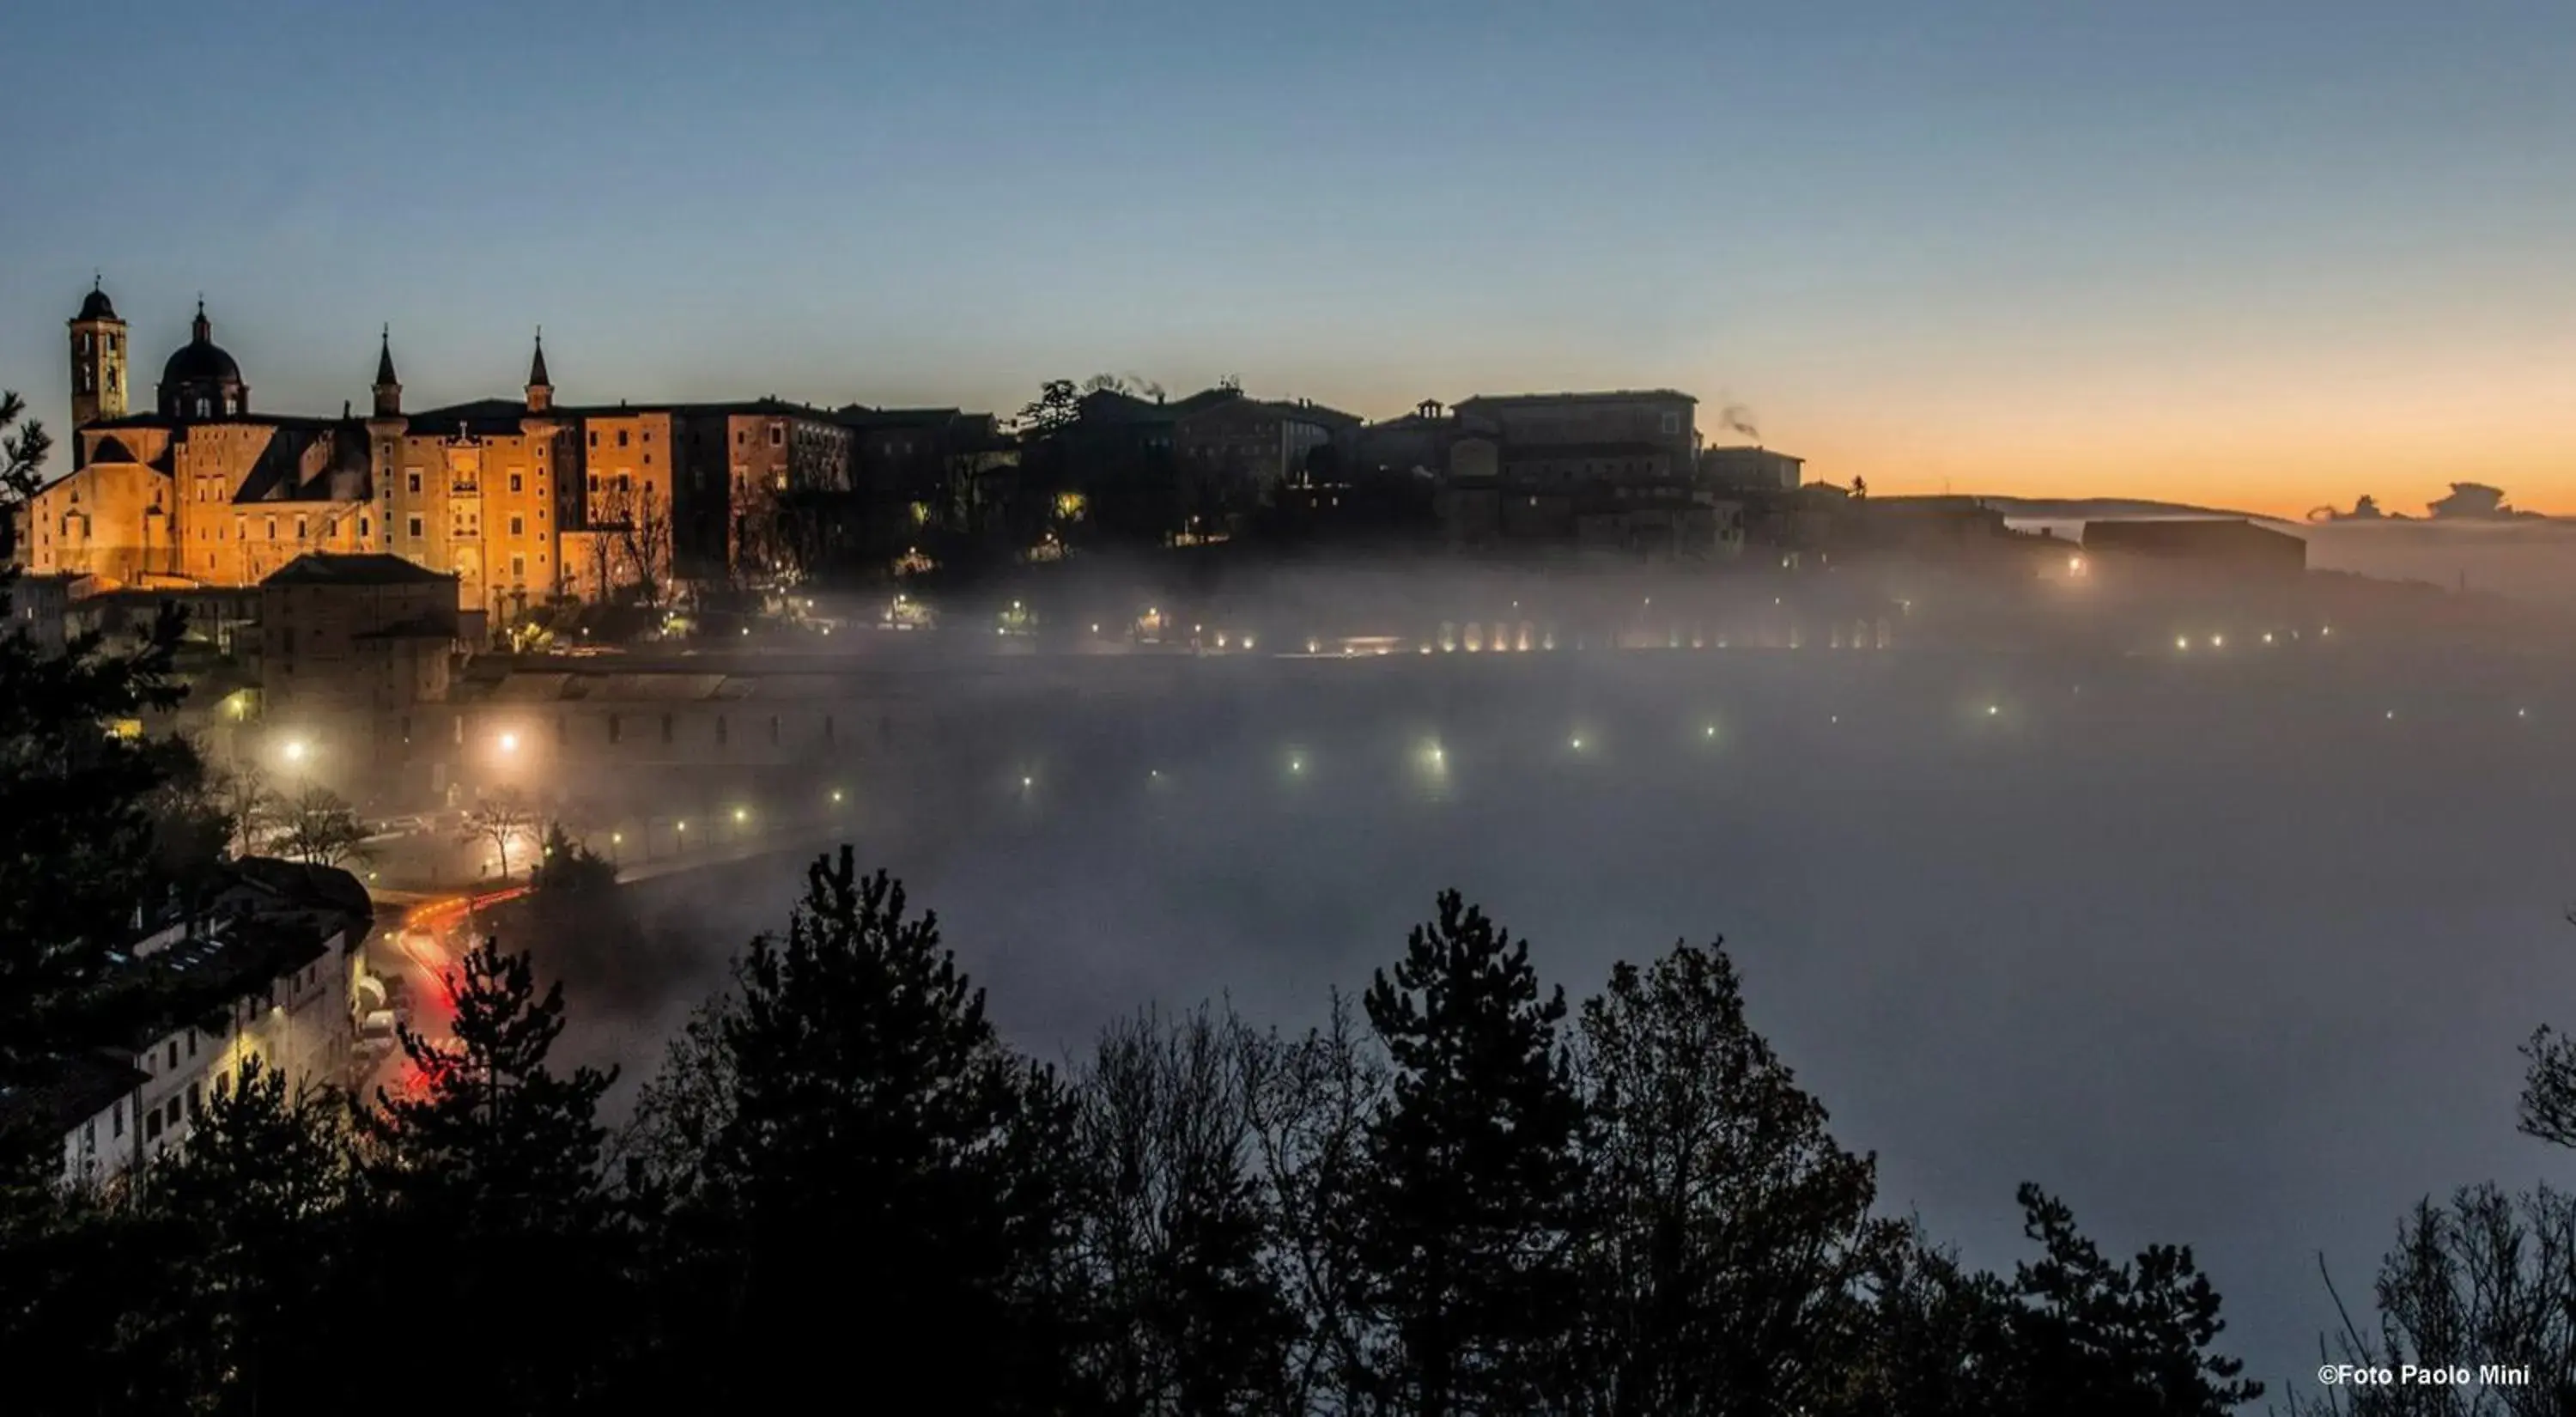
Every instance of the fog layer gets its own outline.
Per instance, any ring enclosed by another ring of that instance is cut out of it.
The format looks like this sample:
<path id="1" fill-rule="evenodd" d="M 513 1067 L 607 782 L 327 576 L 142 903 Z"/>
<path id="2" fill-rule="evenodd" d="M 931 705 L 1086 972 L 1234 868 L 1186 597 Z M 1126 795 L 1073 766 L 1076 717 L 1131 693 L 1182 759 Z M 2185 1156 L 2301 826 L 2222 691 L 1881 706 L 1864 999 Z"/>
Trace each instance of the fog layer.
<path id="1" fill-rule="evenodd" d="M 2019 1255 L 2014 1183 L 2033 1178 L 2062 1193 L 2105 1244 L 2193 1243 L 2228 1297 L 2233 1343 L 2267 1380 L 2292 1374 L 2332 1315 L 2315 1274 L 2319 1250 L 2358 1293 L 2409 1200 L 2477 1178 L 2525 1184 L 2558 1162 L 2513 1132 L 2519 1042 L 2543 1020 L 2576 1021 L 2576 934 L 2560 918 L 2575 889 L 2564 786 L 2576 742 L 2576 674 L 2536 659 L 2388 653 L 2311 640 L 2292 647 L 2096 657 L 1722 652 L 1312 660 L 1208 668 L 1165 702 L 1061 706 L 875 770 L 860 857 L 893 868 L 942 922 L 1009 1035 L 1038 1055 L 1061 1058 L 1122 1011 L 1226 996 L 1252 1020 L 1298 1026 L 1393 956 L 1440 886 L 1455 885 L 1533 942 L 1541 970 L 1577 998 L 1597 990 L 1613 961 L 1721 934 L 1741 962 L 1755 1019 L 1831 1108 L 1845 1143 L 1879 1153 L 1885 1209 L 1916 1210 L 1981 1264 Z M 650 1067 L 653 1038 L 743 936 L 782 924 L 802 863 L 784 856 L 639 887 L 669 942 L 653 1000 L 630 988 L 588 1044 Z"/>

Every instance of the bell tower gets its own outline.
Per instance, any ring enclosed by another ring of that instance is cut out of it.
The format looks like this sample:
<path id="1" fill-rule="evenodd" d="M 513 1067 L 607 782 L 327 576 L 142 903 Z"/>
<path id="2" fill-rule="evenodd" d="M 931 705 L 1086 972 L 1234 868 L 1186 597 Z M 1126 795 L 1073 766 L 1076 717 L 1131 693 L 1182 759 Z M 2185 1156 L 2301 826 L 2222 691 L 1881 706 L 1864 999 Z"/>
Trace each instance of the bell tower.
<path id="1" fill-rule="evenodd" d="M 74 431 L 99 420 L 123 417 L 127 412 L 127 327 L 96 280 L 77 313 L 68 323 L 72 397 L 71 422 Z M 80 444 L 74 440 L 75 465 L 81 461 Z"/>

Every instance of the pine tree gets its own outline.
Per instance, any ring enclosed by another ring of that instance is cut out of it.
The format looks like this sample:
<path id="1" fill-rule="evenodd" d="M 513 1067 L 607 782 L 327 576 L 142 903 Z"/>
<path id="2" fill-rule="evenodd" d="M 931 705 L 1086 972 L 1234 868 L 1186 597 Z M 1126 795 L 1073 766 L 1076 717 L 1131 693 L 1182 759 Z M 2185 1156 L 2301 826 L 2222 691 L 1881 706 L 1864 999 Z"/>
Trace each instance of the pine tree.
<path id="1" fill-rule="evenodd" d="M 418 1259 L 384 1297 L 409 1312 L 448 1323 L 473 1315 L 475 1338 L 441 1348 L 452 1382 L 495 1410 L 546 1414 L 594 1400 L 613 1376 L 616 1345 L 626 1326 L 629 1299 L 615 1258 L 627 1245 L 600 1174 L 605 1134 L 595 1114 L 614 1075 L 585 1067 L 559 1075 L 548 1059 L 565 1023 L 560 984 L 539 992 L 529 958 L 487 939 L 444 980 L 454 1004 L 451 1039 L 434 1039 L 405 1028 L 399 1036 L 412 1076 L 361 1118 L 363 1172 L 379 1202 L 360 1245 Z"/>
<path id="2" fill-rule="evenodd" d="M 179 1151 L 144 1174 L 131 1223 L 151 1237 L 164 1279 L 135 1303 L 148 1320 L 126 1346 L 139 1365 L 155 1365 L 175 1378 L 171 1394 L 202 1411 L 255 1413 L 327 1409 L 364 1382 L 363 1331 L 343 1299 L 352 1292 L 352 1268 L 366 1262 L 350 1243 L 355 1196 L 341 1099 L 318 1090 L 290 1094 L 286 1078 L 247 1060 L 237 1086 L 214 1093 Z"/>
<path id="3" fill-rule="evenodd" d="M 1893 1227 L 1873 1221 L 1874 1162 L 1843 1151 L 1826 1130 L 1826 1114 L 1747 1022 L 1737 977 L 1723 949 L 1679 945 L 1644 971 L 1620 963 L 1604 996 L 1587 1002 L 1582 1015 L 1582 1072 L 1595 1122 L 1590 1173 L 1599 1228 L 1586 1253 L 1590 1340 L 1581 1366 L 1600 1411 L 1771 1413 L 1813 1410 L 1840 1385 L 1862 1339 L 1864 1279 L 1880 1253 L 1899 1239 Z"/>
<path id="4" fill-rule="evenodd" d="M 1575 1326 L 1580 1302 L 1572 1251 L 1581 1234 L 1579 1142 L 1585 1119 L 1559 1035 L 1567 1010 L 1561 989 L 1543 999 L 1525 942 L 1516 942 L 1452 890 L 1439 896 L 1437 921 L 1412 931 L 1405 960 L 1373 979 L 1363 1009 L 1394 1065 L 1391 1095 L 1369 1129 L 1368 1164 L 1356 1199 L 1370 1305 L 1384 1332 L 1373 1385 L 1395 1410 L 1427 1416 L 1530 1411 L 1545 1405 L 1561 1386 L 1566 1339 Z"/>
<path id="5" fill-rule="evenodd" d="M 708 1155 L 704 1193 L 721 1211 L 739 1267 L 732 1308 L 721 1334 L 736 1402 L 756 1406 L 823 1385 L 890 1384 L 921 1394 L 918 1405 L 954 1413 L 1061 1410 L 1071 1353 L 1065 1321 L 1069 1109 L 1055 1075 L 1006 1051 L 984 1014 L 984 1000 L 940 942 L 935 916 L 907 917 L 903 891 L 883 873 L 860 878 L 847 848 L 811 867 L 807 895 L 785 939 L 757 938 L 737 967 L 738 1004 L 720 1022 L 734 1097 Z"/>
<path id="6" fill-rule="evenodd" d="M 2262 1384 L 2241 1380 L 2242 1362 L 2208 1350 L 2225 1326 L 2219 1315 L 2222 1302 L 2186 1247 L 2151 1245 L 2130 1263 L 2116 1265 L 2077 1229 L 2072 1211 L 2034 1184 L 2019 1188 L 2027 1237 L 2043 1246 L 2040 1260 L 2018 1266 L 2012 1328 L 2026 1410 L 2032 1414 L 2083 1411 L 2110 1417 L 2221 1417 L 2231 1408 L 2261 1396 Z"/>
<path id="7" fill-rule="evenodd" d="M 195 751 L 183 739 L 130 737 L 112 731 L 119 723 L 174 706 L 184 694 L 171 669 L 183 622 L 176 611 L 166 611 L 139 645 L 110 652 L 97 631 L 75 638 L 64 653 L 46 653 L 15 628 L 0 632 L 0 1066 L 39 1052 L 75 1029 L 71 1022 L 108 951 L 131 933 L 137 907 L 155 904 L 190 863 L 171 861 L 155 818 L 163 790 L 195 778 Z M 0 605 L 5 605 L 7 574 L 0 571 Z"/>

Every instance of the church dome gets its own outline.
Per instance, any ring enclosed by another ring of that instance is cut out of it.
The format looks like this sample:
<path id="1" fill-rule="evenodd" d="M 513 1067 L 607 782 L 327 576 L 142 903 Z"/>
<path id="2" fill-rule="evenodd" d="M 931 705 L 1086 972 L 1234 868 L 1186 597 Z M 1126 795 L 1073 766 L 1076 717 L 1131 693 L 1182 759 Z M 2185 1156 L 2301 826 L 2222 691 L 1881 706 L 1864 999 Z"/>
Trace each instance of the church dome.
<path id="1" fill-rule="evenodd" d="M 118 318 L 111 301 L 102 289 L 94 287 L 85 298 L 75 319 L 82 321 L 101 320 L 114 320 Z"/>
<path id="2" fill-rule="evenodd" d="M 159 387 L 163 414 L 183 418 L 231 417 L 247 411 L 247 387 L 236 360 L 211 340 L 211 325 L 201 305 L 193 324 L 191 342 L 171 355 L 164 366 Z"/>
<path id="3" fill-rule="evenodd" d="M 209 341 L 192 342 L 172 354 L 164 366 L 161 378 L 164 384 L 173 386 L 198 384 L 237 385 L 242 382 L 238 365 L 229 353 Z"/>

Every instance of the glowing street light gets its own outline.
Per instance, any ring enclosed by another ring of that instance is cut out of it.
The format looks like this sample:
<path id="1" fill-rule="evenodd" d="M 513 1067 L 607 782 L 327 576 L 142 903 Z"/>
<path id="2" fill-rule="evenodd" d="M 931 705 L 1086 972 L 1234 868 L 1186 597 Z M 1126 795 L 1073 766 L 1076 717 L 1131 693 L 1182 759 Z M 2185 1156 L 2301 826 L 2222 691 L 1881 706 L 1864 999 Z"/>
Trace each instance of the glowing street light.
<path id="1" fill-rule="evenodd" d="M 309 746 L 302 738 L 288 739 L 281 747 L 282 756 L 290 763 L 301 763 L 308 756 Z"/>
<path id="2" fill-rule="evenodd" d="M 830 791 L 830 801 L 836 805 L 843 802 L 845 795 L 843 789 L 835 788 Z"/>
<path id="3" fill-rule="evenodd" d="M 1577 735 L 1570 738 L 1570 748 L 1575 751 L 1582 751 L 1585 742 L 1581 736 Z"/>
<path id="4" fill-rule="evenodd" d="M 2175 646 L 2178 651 L 2188 652 L 2190 646 L 2188 636 L 2177 636 Z"/>
<path id="5" fill-rule="evenodd" d="M 1713 724 L 1705 725 L 1704 732 L 1704 737 L 1712 740 L 1716 738 L 1718 731 L 1717 726 Z"/>
<path id="6" fill-rule="evenodd" d="M 737 807 L 732 812 L 733 821 L 737 824 L 745 823 L 748 818 L 747 808 Z"/>
<path id="7" fill-rule="evenodd" d="M 515 753 L 520 745 L 516 732 L 503 732 L 498 739 L 498 746 L 503 753 Z"/>
<path id="8" fill-rule="evenodd" d="M 1989 717 L 1998 716 L 2000 711 L 1999 705 L 1993 704 L 1988 704 L 1986 712 Z"/>
<path id="9" fill-rule="evenodd" d="M 1033 776 L 1025 775 L 1021 779 L 1021 786 L 1025 789 L 1033 788 Z"/>

